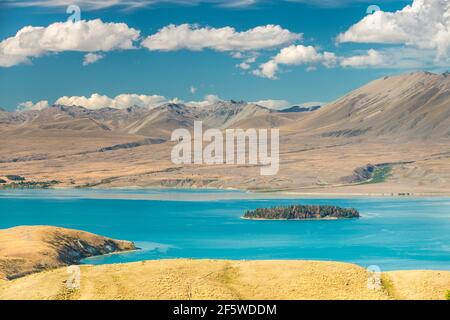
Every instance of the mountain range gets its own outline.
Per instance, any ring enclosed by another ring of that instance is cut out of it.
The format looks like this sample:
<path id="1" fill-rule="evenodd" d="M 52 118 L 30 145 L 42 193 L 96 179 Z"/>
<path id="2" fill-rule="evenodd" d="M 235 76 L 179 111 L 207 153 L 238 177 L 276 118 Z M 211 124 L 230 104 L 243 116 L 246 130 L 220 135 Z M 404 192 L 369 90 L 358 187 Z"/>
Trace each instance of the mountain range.
<path id="1" fill-rule="evenodd" d="M 60 186 L 100 186 L 104 187 L 123 186 L 213 187 L 295 191 L 299 192 L 388 193 L 436 193 L 450 191 L 450 73 L 436 74 L 425 72 L 415 72 L 381 78 L 355 90 L 328 105 L 307 108 L 296 106 L 283 110 L 272 110 L 256 104 L 242 101 L 222 101 L 199 107 L 171 103 L 152 109 L 135 106 L 124 109 L 104 108 L 93 110 L 77 106 L 56 105 L 40 110 L 9 112 L 0 110 L 0 133 L 2 137 L 0 148 L 0 177 L 11 174 L 22 175 L 31 180 L 57 180 Z M 280 174 L 274 177 L 259 177 L 257 167 L 239 166 L 232 167 L 222 166 L 178 167 L 170 163 L 170 151 L 173 145 L 170 139 L 172 131 L 179 128 L 192 129 L 194 121 L 202 121 L 205 128 L 280 128 L 281 168 Z"/>
<path id="2" fill-rule="evenodd" d="M 153 109 L 135 106 L 124 109 L 103 108 L 95 110 L 91 110 L 78 106 L 72 106 L 54 105 L 41 111 L 29 110 L 31 111 L 4 112 L 0 113 L 0 124 L 13 128 L 17 127 L 38 130 L 110 131 L 147 136 L 170 137 L 170 133 L 177 128 L 192 128 L 195 121 L 202 121 L 205 127 L 223 129 L 233 127 L 245 128 L 258 127 L 273 127 L 292 122 L 295 117 L 254 104 L 232 101 L 222 101 L 203 107 L 193 107 L 182 104 L 169 103 Z"/>

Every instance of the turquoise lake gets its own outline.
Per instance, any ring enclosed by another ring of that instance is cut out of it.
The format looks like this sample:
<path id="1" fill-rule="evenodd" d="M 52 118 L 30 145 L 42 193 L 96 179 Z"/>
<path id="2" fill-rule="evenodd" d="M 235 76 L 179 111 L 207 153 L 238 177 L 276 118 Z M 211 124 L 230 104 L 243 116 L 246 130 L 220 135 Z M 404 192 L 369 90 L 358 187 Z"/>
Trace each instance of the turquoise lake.
<path id="1" fill-rule="evenodd" d="M 85 263 L 96 264 L 123 263 L 144 260 L 176 258 L 206 258 L 250 260 L 257 259 L 291 259 L 330 260 L 356 263 L 364 267 L 377 264 L 382 270 L 421 269 L 433 269 L 450 270 L 450 198 L 308 198 L 229 191 L 199 190 L 195 191 L 165 190 L 42 190 L 13 191 L 0 191 L 0 229 L 21 225 L 51 225 L 83 230 L 114 238 L 134 241 L 142 250 L 134 252 L 86 259 Z M 247 209 L 299 203 L 304 204 L 328 204 L 359 209 L 363 218 L 351 220 L 319 221 L 248 221 L 240 218 Z"/>

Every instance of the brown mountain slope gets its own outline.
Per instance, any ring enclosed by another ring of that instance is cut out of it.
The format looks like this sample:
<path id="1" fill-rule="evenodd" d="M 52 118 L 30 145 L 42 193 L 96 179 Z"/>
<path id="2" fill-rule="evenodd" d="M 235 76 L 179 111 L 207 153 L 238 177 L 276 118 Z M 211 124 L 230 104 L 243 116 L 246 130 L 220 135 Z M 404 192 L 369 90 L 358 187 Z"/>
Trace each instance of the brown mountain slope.
<path id="1" fill-rule="evenodd" d="M 228 128 L 273 127 L 278 125 L 287 123 L 288 117 L 282 114 L 258 105 L 243 102 L 227 101 L 223 101 L 203 107 L 192 107 L 181 104 L 168 104 L 151 110 L 143 117 L 138 121 L 120 129 L 128 133 L 156 137 L 154 136 L 162 137 L 166 139 L 170 138 L 171 134 L 175 129 L 182 128 L 192 129 L 195 121 L 202 121 L 204 128 L 216 128 L 223 129 Z"/>
<path id="2" fill-rule="evenodd" d="M 278 127 L 291 122 L 297 118 L 297 114 L 286 115 L 254 104 L 250 104 L 243 102 L 223 101 L 204 107 L 193 107 L 182 104 L 167 104 L 154 109 L 133 108 L 129 108 L 125 110 L 117 110 L 114 114 L 109 114 L 109 118 L 102 118 L 90 115 L 89 118 L 101 123 L 109 128 L 114 132 L 120 132 L 129 135 L 134 135 L 169 140 L 173 131 L 180 128 L 184 128 L 193 131 L 193 126 L 195 121 L 201 121 L 205 130 L 209 128 L 218 128 L 222 129 L 229 128 L 269 128 Z"/>
<path id="3" fill-rule="evenodd" d="M 194 121 L 202 121 L 205 128 L 254 127 L 270 127 L 282 125 L 293 119 L 296 115 L 288 115 L 274 111 L 258 105 L 243 102 L 227 101 L 223 101 L 203 107 L 195 107 L 182 104 L 168 104 L 152 109 L 148 109 L 140 107 L 132 107 L 122 110 L 107 108 L 95 110 L 89 110 L 82 107 L 56 105 L 40 111 L 6 112 L 0 113 L 0 123 L 9 130 L 19 129 L 14 134 L 47 130 L 77 131 L 81 135 L 85 132 L 92 134 L 96 132 L 109 131 L 133 135 L 169 139 L 173 130 L 180 128 L 192 129 Z M 43 135 L 39 131 L 37 135 Z"/>
<path id="4" fill-rule="evenodd" d="M 305 117 L 303 121 L 290 126 L 289 130 L 308 132 L 325 137 L 387 137 L 398 139 L 427 139 L 450 138 L 450 74 L 436 74 L 425 72 L 413 73 L 382 78 L 374 81 L 350 93 L 336 101 Z"/>
<path id="5" fill-rule="evenodd" d="M 252 119 L 256 117 L 264 116 L 276 113 L 271 110 L 258 105 L 244 102 L 228 101 L 222 101 L 200 109 L 199 112 L 199 117 L 207 126 L 211 127 L 225 129 L 223 128 L 237 127 L 236 124 L 240 122 Z"/>
<path id="6" fill-rule="evenodd" d="M 194 122 L 197 118 L 197 113 L 195 109 L 186 106 L 182 104 L 168 104 L 148 111 L 139 120 L 119 129 L 120 130 L 132 134 L 136 134 L 151 137 L 158 137 L 170 140 L 171 132 L 179 128 L 189 128 L 193 127 Z"/>

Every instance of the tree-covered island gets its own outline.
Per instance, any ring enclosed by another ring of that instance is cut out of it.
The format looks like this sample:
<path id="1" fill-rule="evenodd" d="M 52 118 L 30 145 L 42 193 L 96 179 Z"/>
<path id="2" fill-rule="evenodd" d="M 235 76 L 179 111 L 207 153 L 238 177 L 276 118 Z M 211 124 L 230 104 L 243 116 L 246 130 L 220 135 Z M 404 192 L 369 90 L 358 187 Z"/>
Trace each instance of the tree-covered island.
<path id="1" fill-rule="evenodd" d="M 351 208 L 341 208 L 336 206 L 316 205 L 292 205 L 290 206 L 284 206 L 268 208 L 260 208 L 251 211 L 247 211 L 243 217 L 244 219 L 257 220 L 301 220 L 318 219 L 316 220 L 325 219 L 342 219 L 359 218 L 360 216 L 358 210 Z"/>

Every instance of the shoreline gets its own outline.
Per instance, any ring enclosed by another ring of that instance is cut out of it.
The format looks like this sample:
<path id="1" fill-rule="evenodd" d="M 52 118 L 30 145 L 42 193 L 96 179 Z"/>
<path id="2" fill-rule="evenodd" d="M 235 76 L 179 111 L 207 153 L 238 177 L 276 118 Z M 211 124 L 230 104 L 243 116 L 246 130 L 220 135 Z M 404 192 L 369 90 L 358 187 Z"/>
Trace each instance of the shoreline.
<path id="1" fill-rule="evenodd" d="M 127 254 L 142 251 L 142 249 L 140 248 L 135 248 L 137 249 L 123 251 L 119 251 L 102 254 L 89 257 L 81 259 L 80 261 L 80 265 L 92 265 L 88 263 L 85 263 L 85 260 L 94 259 L 103 257 L 114 256 L 116 255 Z M 135 243 L 134 241 L 131 242 Z"/>
<path id="2" fill-rule="evenodd" d="M 125 187 L 121 187 L 99 188 L 95 187 L 89 188 L 64 187 L 46 188 L 0 188 L 0 194 L 4 192 L 37 191 L 159 191 L 167 191 L 180 192 L 180 193 L 192 191 L 196 192 L 209 191 L 215 191 L 218 193 L 234 192 L 237 194 L 244 194 L 258 196 L 262 198 L 270 198 L 270 196 L 281 198 L 284 196 L 287 198 L 294 197 L 309 199 L 310 198 L 330 198 L 334 199 L 345 198 L 385 198 L 408 199 L 441 198 L 450 198 L 450 193 L 444 192 L 440 193 L 434 192 L 426 193 L 422 192 L 412 193 L 406 195 L 383 193 L 342 192 L 338 193 L 334 192 L 308 192 L 288 191 L 266 190 L 253 190 L 233 188 L 195 188 L 149 187 L 127 186 Z"/>

